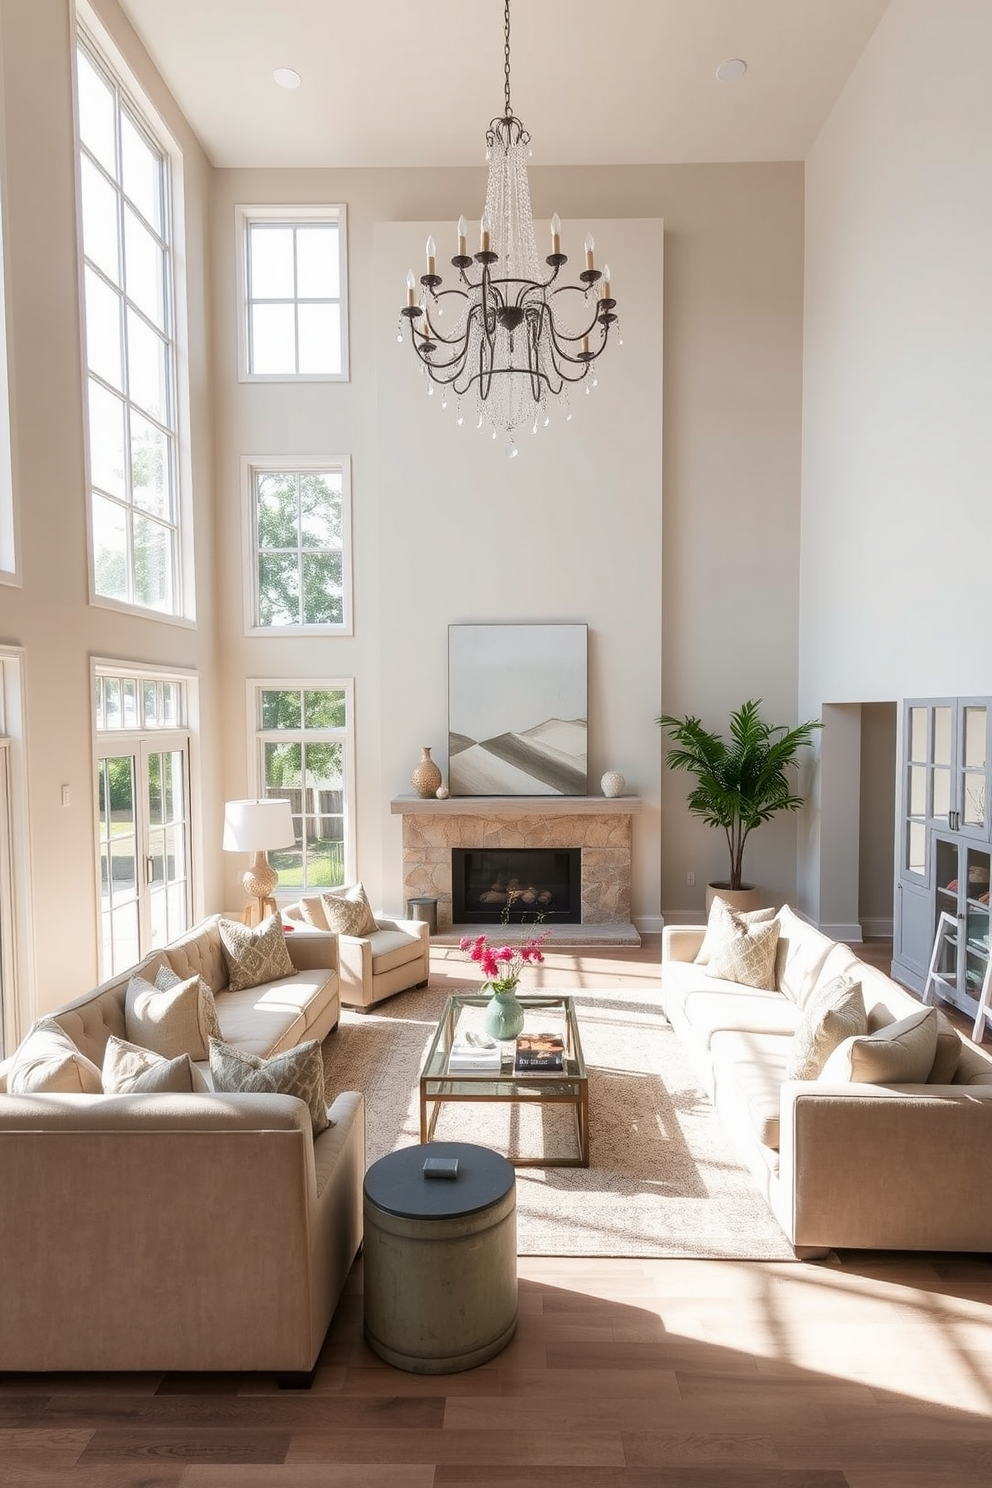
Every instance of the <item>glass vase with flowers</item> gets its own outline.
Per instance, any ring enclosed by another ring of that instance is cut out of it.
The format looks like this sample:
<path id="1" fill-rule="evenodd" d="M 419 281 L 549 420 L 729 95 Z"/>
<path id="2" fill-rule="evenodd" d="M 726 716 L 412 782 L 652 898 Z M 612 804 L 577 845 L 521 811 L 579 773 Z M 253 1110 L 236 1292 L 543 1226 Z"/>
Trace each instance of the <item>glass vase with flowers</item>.
<path id="1" fill-rule="evenodd" d="M 543 963 L 542 943 L 552 934 L 549 930 L 522 943 L 493 945 L 486 934 L 461 939 L 460 948 L 468 953 L 470 960 L 479 964 L 485 978 L 481 989 L 492 994 L 484 1012 L 483 1023 L 486 1033 L 497 1040 L 515 1039 L 523 1029 L 524 1013 L 516 994 L 522 971 L 526 965 Z"/>

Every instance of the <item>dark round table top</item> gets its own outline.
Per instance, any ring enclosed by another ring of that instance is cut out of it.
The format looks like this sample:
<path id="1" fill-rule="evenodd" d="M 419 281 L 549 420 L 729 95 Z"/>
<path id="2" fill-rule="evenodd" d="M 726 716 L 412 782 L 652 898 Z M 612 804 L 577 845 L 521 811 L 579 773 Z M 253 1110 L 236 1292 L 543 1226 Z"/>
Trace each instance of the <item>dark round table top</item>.
<path id="1" fill-rule="evenodd" d="M 371 1165 L 365 1176 L 364 1191 L 372 1203 L 383 1212 L 410 1219 L 443 1219 L 472 1214 L 499 1202 L 514 1186 L 515 1176 L 512 1164 L 500 1154 L 479 1145 L 456 1142 L 433 1142 L 400 1149 L 383 1157 Z M 456 1179 L 426 1178 L 423 1171 L 426 1158 L 457 1158 L 458 1168 Z"/>

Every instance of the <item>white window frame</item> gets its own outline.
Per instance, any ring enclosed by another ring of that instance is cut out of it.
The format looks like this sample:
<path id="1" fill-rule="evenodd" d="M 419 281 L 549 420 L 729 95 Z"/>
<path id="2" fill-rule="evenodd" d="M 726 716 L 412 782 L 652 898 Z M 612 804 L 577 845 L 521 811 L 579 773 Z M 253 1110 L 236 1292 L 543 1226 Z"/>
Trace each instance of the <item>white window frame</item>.
<path id="1" fill-rule="evenodd" d="M 190 414 L 188 376 L 187 296 L 184 270 L 185 250 L 184 176 L 182 150 L 97 15 L 84 0 L 77 0 L 78 23 L 72 54 L 74 101 L 78 97 L 77 48 L 82 47 L 119 93 L 135 123 L 165 160 L 164 233 L 169 263 L 167 338 L 170 352 L 169 393 L 172 414 L 167 427 L 171 438 L 175 489 L 175 561 L 173 607 L 165 611 L 96 591 L 93 521 L 93 486 L 91 477 L 88 394 L 90 370 L 87 364 L 85 308 L 85 261 L 83 244 L 81 168 L 83 149 L 79 133 L 78 102 L 74 108 L 77 210 L 77 250 L 81 328 L 80 348 L 82 372 L 89 586 L 90 605 L 145 616 L 164 623 L 189 627 L 195 624 L 195 585 L 192 581 L 193 568 L 192 471 L 190 448 Z M 133 569 L 133 541 L 129 541 L 128 564 Z M 134 508 L 124 502 L 129 515 Z"/>
<path id="2" fill-rule="evenodd" d="M 279 383 L 284 382 L 350 382 L 349 353 L 347 252 L 347 208 L 342 204 L 310 204 L 298 205 L 240 204 L 235 205 L 237 257 L 238 380 L 245 382 Z M 338 226 L 341 358 L 341 370 L 337 373 L 256 373 L 250 369 L 250 306 L 248 296 L 249 227 L 258 222 L 291 227 L 320 223 L 333 223 Z"/>
<path id="3" fill-rule="evenodd" d="M 304 635 L 349 636 L 353 635 L 353 592 L 351 462 L 349 456 L 334 455 L 325 457 L 273 456 L 243 456 L 241 465 L 244 571 L 244 612 L 245 634 L 278 638 Z M 342 480 L 342 620 L 339 624 L 268 626 L 259 624 L 259 556 L 256 515 L 256 474 L 269 472 L 302 474 L 313 471 L 340 472 Z"/>
<path id="4" fill-rule="evenodd" d="M 101 978 L 111 975 L 104 965 L 100 888 L 100 822 L 97 785 L 97 760 L 113 752 L 138 754 L 142 740 L 163 748 L 175 747 L 174 740 L 186 741 L 188 757 L 188 914 L 190 927 L 204 917 L 202 810 L 199 677 L 195 670 L 151 663 L 122 662 L 118 659 L 93 656 L 90 661 L 91 737 L 90 779 L 92 783 L 93 839 L 95 850 L 95 927 Z M 182 720 L 159 727 L 146 726 L 142 720 L 136 725 L 112 729 L 98 728 L 95 707 L 98 676 L 142 681 L 172 681 L 182 685 L 186 715 Z"/>
<path id="5" fill-rule="evenodd" d="M 354 883 L 357 878 L 356 814 L 354 678 L 311 678 L 248 678 L 247 683 L 248 759 L 249 794 L 260 800 L 264 791 L 264 745 L 281 732 L 289 738 L 311 733 L 316 743 L 326 739 L 341 740 L 344 764 L 344 787 L 343 796 L 345 884 Z M 346 700 L 346 728 L 342 730 L 266 730 L 261 727 L 261 693 L 267 690 L 290 691 L 344 691 Z M 288 902 L 313 889 L 291 887 L 284 889 L 278 884 L 276 891 L 277 901 Z"/>
<path id="6" fill-rule="evenodd" d="M 0 647 L 0 765 L 3 769 L 5 792 L 0 792 L 0 970 L 3 992 L 0 1054 L 10 1054 L 28 1030 L 36 1014 L 33 948 L 33 885 L 24 699 L 24 648 Z"/>

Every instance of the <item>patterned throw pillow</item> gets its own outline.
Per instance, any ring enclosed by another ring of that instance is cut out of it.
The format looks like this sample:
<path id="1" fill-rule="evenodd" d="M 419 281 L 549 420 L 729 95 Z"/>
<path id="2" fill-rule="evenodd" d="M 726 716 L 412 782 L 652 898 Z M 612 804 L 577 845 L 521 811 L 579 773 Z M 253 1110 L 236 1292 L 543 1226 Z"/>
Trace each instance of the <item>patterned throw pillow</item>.
<path id="1" fill-rule="evenodd" d="M 820 1075 L 828 1059 L 845 1040 L 867 1034 L 868 1024 L 861 983 L 839 975 L 814 992 L 806 1006 L 794 1037 L 786 1077 L 791 1080 L 814 1080 Z"/>
<path id="2" fill-rule="evenodd" d="M 373 934 L 378 929 L 362 883 L 358 882 L 352 886 L 338 890 L 327 891 L 320 896 L 328 928 L 346 936 L 361 937 Z"/>
<path id="3" fill-rule="evenodd" d="M 208 1042 L 213 1027 L 217 1026 L 217 1016 L 212 997 L 208 1001 L 203 994 L 210 991 L 197 975 L 162 986 L 152 984 L 136 973 L 129 980 L 125 1000 L 125 1029 L 127 1040 L 168 1060 L 187 1054 L 194 1060 L 205 1060 L 208 1056 Z"/>
<path id="4" fill-rule="evenodd" d="M 305 1041 L 291 1049 L 264 1059 L 217 1039 L 210 1039 L 210 1068 L 215 1091 L 249 1093 L 270 1093 L 296 1096 L 308 1106 L 315 1136 L 330 1125 L 324 1094 L 324 1070 L 320 1046 L 316 1040 Z"/>
<path id="5" fill-rule="evenodd" d="M 229 976 L 230 991 L 240 991 L 293 975 L 295 969 L 286 944 L 285 935 L 280 919 L 273 915 L 254 928 L 223 919 L 219 920 L 219 931 Z"/>
<path id="6" fill-rule="evenodd" d="M 749 925 L 768 923 L 776 917 L 776 909 L 764 908 L 751 911 L 734 910 L 728 902 L 717 896 L 713 900 L 709 913 L 704 940 L 695 959 L 695 964 L 706 965 L 715 952 L 724 949 L 738 935 L 740 924 Z"/>
<path id="7" fill-rule="evenodd" d="M 103 1089 L 107 1094 L 131 1094 L 160 1092 L 185 1093 L 204 1091 L 208 1088 L 205 1079 L 195 1068 L 187 1053 L 170 1060 L 111 1035 L 105 1050 L 102 1069 Z"/>
<path id="8" fill-rule="evenodd" d="M 201 1001 L 201 1021 L 206 1036 L 221 1037 L 221 1030 L 213 991 L 205 980 L 199 977 L 199 985 Z M 159 968 L 155 980 L 155 987 L 160 990 L 167 990 L 181 984 L 183 980 L 170 966 L 165 965 Z"/>
<path id="9" fill-rule="evenodd" d="M 726 937 L 716 943 L 706 964 L 705 975 L 731 981 L 762 990 L 776 990 L 775 963 L 780 927 L 777 919 L 751 923 L 724 903 L 720 915 L 730 917 Z M 723 901 L 714 901 L 714 906 Z"/>
<path id="10" fill-rule="evenodd" d="M 861 1083 L 900 1083 L 917 1084 L 926 1082 L 934 1062 L 937 1046 L 937 1010 L 930 1006 L 911 1013 L 905 1018 L 888 1025 L 874 1033 L 845 1039 L 833 1052 L 823 1069 L 820 1078 L 826 1081 Z"/>
<path id="11" fill-rule="evenodd" d="M 100 1070 L 80 1051 L 58 1023 L 53 1018 L 42 1018 L 36 1022 L 15 1051 L 7 1076 L 7 1088 L 11 1094 L 53 1093 L 98 1094 L 103 1091 Z"/>

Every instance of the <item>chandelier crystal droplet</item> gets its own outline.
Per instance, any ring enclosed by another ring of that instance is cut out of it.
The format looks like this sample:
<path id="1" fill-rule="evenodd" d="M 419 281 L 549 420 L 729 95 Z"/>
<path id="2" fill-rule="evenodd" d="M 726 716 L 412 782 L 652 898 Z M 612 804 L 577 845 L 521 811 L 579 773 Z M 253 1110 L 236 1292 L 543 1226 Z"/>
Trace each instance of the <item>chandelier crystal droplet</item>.
<path id="1" fill-rule="evenodd" d="M 513 114 L 510 99 L 510 0 L 504 0 L 504 115 L 491 121 L 487 134 L 488 183 L 477 252 L 468 254 L 468 225 L 462 216 L 457 225 L 457 253 L 450 259 L 458 280 L 448 289 L 438 272 L 434 236 L 426 244 L 427 271 L 418 281 L 411 269 L 407 276 L 407 302 L 400 315 L 406 319 L 413 348 L 430 383 L 451 388 L 456 397 L 475 396 L 478 424 L 505 435 L 505 450 L 511 458 L 518 452 L 512 431 L 522 425 L 547 426 L 551 400 L 564 394 L 566 422 L 569 384 L 582 382 L 607 345 L 611 329 L 617 322 L 609 266 L 596 268 L 594 240 L 587 234 L 584 245 L 585 267 L 573 284 L 559 280 L 568 257 L 561 251 L 561 224 L 556 212 L 551 221 L 551 250 L 541 267 L 532 213 L 527 168 L 530 134 Z M 455 323 L 439 331 L 443 301 Z M 597 384 L 594 376 L 585 387 L 587 394 Z"/>

